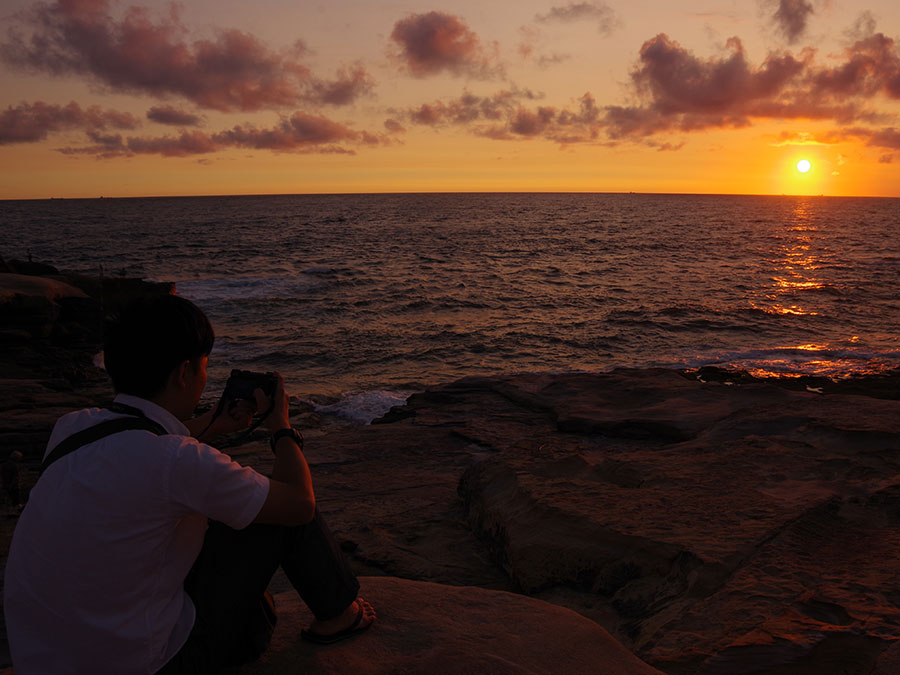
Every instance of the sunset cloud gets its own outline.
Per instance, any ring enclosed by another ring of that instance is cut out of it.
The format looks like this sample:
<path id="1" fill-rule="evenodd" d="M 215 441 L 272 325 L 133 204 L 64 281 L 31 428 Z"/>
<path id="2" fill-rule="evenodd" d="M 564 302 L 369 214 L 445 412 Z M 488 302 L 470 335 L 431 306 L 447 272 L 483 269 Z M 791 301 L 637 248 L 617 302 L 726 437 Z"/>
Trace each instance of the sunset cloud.
<path id="1" fill-rule="evenodd" d="M 795 78 L 803 72 L 806 64 L 788 53 L 772 53 L 758 69 L 748 63 L 741 41 L 737 38 L 728 39 L 727 45 L 728 53 L 720 58 L 699 59 L 663 33 L 645 42 L 641 49 L 639 66 L 632 74 L 633 83 L 639 92 L 649 95 L 654 110 L 663 116 L 680 117 L 680 126 L 687 128 L 694 126 L 723 125 L 741 126 L 745 124 L 749 108 L 762 101 L 771 101 Z"/>
<path id="2" fill-rule="evenodd" d="M 444 125 L 465 125 L 485 121 L 505 120 L 512 117 L 519 108 L 522 101 L 535 100 L 538 96 L 529 90 L 510 89 L 500 91 L 488 96 L 479 96 L 465 91 L 460 97 L 446 101 L 438 100 L 406 111 L 405 115 L 412 123 L 431 126 Z"/>
<path id="3" fill-rule="evenodd" d="M 7 39 L 0 47 L 0 57 L 8 64 L 27 71 L 62 76 L 72 75 L 86 77 L 113 91 L 141 93 L 156 96 L 181 96 L 201 107 L 223 111 L 251 111 L 271 107 L 293 106 L 302 101 L 316 100 L 333 105 L 345 105 L 370 90 L 373 83 L 360 65 L 346 69 L 333 81 L 315 79 L 297 57 L 305 51 L 300 41 L 292 51 L 276 52 L 252 35 L 236 29 L 218 30 L 211 39 L 187 40 L 188 30 L 181 21 L 175 4 L 166 15 L 155 17 L 145 8 L 131 6 L 120 19 L 111 16 L 109 0 L 58 0 L 47 4 L 39 4 L 21 14 L 7 31 Z"/>
<path id="4" fill-rule="evenodd" d="M 202 118 L 197 115 L 180 110 L 170 106 L 154 106 L 149 109 L 147 113 L 147 118 L 152 121 L 162 124 L 176 126 L 199 126 L 202 122 Z"/>
<path id="5" fill-rule="evenodd" d="M 168 157 L 183 157 L 214 152 L 222 148 L 207 134 L 200 131 L 183 131 L 177 136 L 147 137 L 132 137 L 125 139 L 119 134 L 106 135 L 93 132 L 87 134 L 90 144 L 85 146 L 60 148 L 59 151 L 68 155 L 94 155 L 100 158 L 109 158 L 142 154 L 157 154 Z"/>
<path id="6" fill-rule="evenodd" d="M 814 95 L 840 98 L 851 96 L 871 97 L 880 94 L 896 99 L 900 99 L 900 51 L 895 41 L 880 32 L 854 42 L 845 52 L 846 60 L 843 64 L 832 68 L 822 68 L 812 74 L 813 88 Z"/>
<path id="7" fill-rule="evenodd" d="M 371 92 L 374 87 L 374 81 L 361 63 L 353 66 L 344 68 L 339 71 L 336 78 L 330 81 L 314 79 L 310 82 L 306 99 L 314 102 L 339 106 L 352 103 L 361 97 Z"/>
<path id="8" fill-rule="evenodd" d="M 564 62 L 572 58 L 571 54 L 554 51 L 547 53 L 542 45 L 544 41 L 541 29 L 534 25 L 521 26 L 519 30 L 522 40 L 519 44 L 517 50 L 519 54 L 523 59 L 531 61 L 541 69 L 547 68 Z"/>
<path id="9" fill-rule="evenodd" d="M 777 28 L 787 39 L 791 43 L 795 43 L 806 30 L 809 19 L 814 12 L 814 8 L 811 0 L 769 0 L 768 4 L 775 9 L 772 18 Z"/>
<path id="10" fill-rule="evenodd" d="M 127 142 L 128 151 L 135 154 L 159 154 L 164 156 L 179 157 L 215 152 L 221 147 L 214 139 L 204 132 L 196 131 L 183 131 L 177 136 L 171 137 L 167 136 L 154 138 L 129 138 Z"/>
<path id="11" fill-rule="evenodd" d="M 0 113 L 0 145 L 18 143 L 30 143 L 45 139 L 49 134 L 62 131 L 77 130 L 133 129 L 139 126 L 139 120 L 131 114 L 94 106 L 83 108 L 75 102 L 62 106 L 39 101 L 34 103 L 23 103 L 15 107 L 11 106 Z"/>
<path id="12" fill-rule="evenodd" d="M 869 136 L 868 145 L 889 149 L 900 150 L 900 130 L 891 127 L 875 131 Z"/>
<path id="13" fill-rule="evenodd" d="M 354 130 L 346 125 L 318 116 L 298 111 L 283 118 L 273 127 L 261 128 L 251 125 L 237 125 L 230 129 L 214 133 L 208 133 L 197 130 L 182 130 L 179 134 L 150 137 L 124 137 L 120 134 L 102 134 L 95 131 L 87 132 L 88 145 L 59 148 L 60 153 L 70 155 L 94 155 L 100 158 L 153 154 L 169 157 L 183 157 L 213 153 L 232 148 L 302 153 L 336 153 L 355 154 L 354 146 L 377 145 L 390 143 L 386 135 Z"/>
<path id="14" fill-rule="evenodd" d="M 479 79 L 488 79 L 498 76 L 502 71 L 497 60 L 488 54 L 477 35 L 458 17 L 437 11 L 421 14 L 413 14 L 397 22 L 390 36 L 396 49 L 393 55 L 414 77 L 426 77 L 446 72 L 456 76 L 465 75 Z"/>
<path id="15" fill-rule="evenodd" d="M 389 118 L 384 121 L 384 126 L 387 131 L 392 134 L 401 134 L 406 132 L 406 128 L 402 124 L 393 118 Z"/>
<path id="16" fill-rule="evenodd" d="M 543 139 L 566 145 L 585 142 L 604 143 L 635 140 L 664 152 L 683 148 L 684 140 L 672 141 L 664 136 L 721 128 L 744 128 L 760 120 L 786 120 L 805 119 L 831 121 L 843 125 L 877 122 L 885 117 L 874 113 L 868 104 L 875 95 L 900 99 L 900 55 L 894 42 L 878 32 L 854 43 L 828 65 L 818 65 L 815 50 L 806 49 L 797 54 L 786 51 L 772 51 L 759 65 L 751 62 L 739 38 L 728 39 L 723 53 L 701 58 L 662 33 L 644 42 L 631 75 L 632 93 L 638 104 L 600 106 L 589 92 L 567 106 L 533 103 L 540 97 L 527 90 L 513 89 L 482 97 L 468 92 L 455 99 L 438 99 L 404 111 L 402 118 L 413 124 L 435 127 L 452 125 L 462 126 L 475 135 L 496 140 Z M 855 138 L 868 144 L 894 149 L 895 136 L 888 130 L 855 134 Z"/>
<path id="17" fill-rule="evenodd" d="M 877 95 L 900 98 L 900 56 L 894 41 L 879 33 L 857 42 L 847 49 L 842 63 L 835 66 L 820 66 L 815 63 L 815 50 L 805 49 L 797 57 L 789 52 L 772 52 L 760 66 L 751 65 L 739 38 L 729 38 L 725 55 L 703 59 L 695 55 L 662 33 L 645 42 L 640 51 L 638 64 L 632 73 L 633 91 L 644 103 L 637 106 L 607 106 L 604 120 L 610 137 L 645 136 L 674 130 L 692 131 L 718 127 L 744 127 L 759 119 L 810 119 L 833 120 L 842 124 L 875 119 L 866 106 L 867 101 Z"/>
<path id="18" fill-rule="evenodd" d="M 406 111 L 407 118 L 414 124 L 431 126 L 454 125 L 466 126 L 475 135 L 495 140 L 536 139 L 540 138 L 564 144 L 577 143 L 596 140 L 602 127 L 600 120 L 601 111 L 592 95 L 588 92 L 575 102 L 575 110 L 546 105 L 528 106 L 527 102 L 536 100 L 540 97 L 529 90 L 512 89 L 498 92 L 490 96 L 478 96 L 467 92 L 460 97 L 449 101 L 437 101 Z"/>
<path id="19" fill-rule="evenodd" d="M 570 23 L 579 22 L 588 22 L 596 23 L 600 32 L 607 35 L 613 32 L 620 22 L 614 11 L 604 3 L 598 2 L 573 2 L 566 5 L 552 7 L 548 12 L 536 15 L 535 20 L 541 23 L 562 22 Z"/>
<path id="20" fill-rule="evenodd" d="M 292 151 L 310 149 L 316 146 L 338 143 L 344 141 L 361 139 L 361 135 L 347 126 L 323 117 L 296 111 L 292 116 L 283 118 L 277 126 L 266 129 L 258 129 L 249 125 L 239 125 L 230 130 L 215 134 L 212 138 L 221 144 L 240 147 L 281 151 Z"/>

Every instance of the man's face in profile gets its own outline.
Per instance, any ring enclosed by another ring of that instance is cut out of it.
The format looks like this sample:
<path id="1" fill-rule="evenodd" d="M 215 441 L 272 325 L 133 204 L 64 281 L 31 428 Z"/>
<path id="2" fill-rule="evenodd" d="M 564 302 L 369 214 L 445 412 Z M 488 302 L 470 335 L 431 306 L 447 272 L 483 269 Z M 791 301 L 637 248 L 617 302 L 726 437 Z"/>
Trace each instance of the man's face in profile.
<path id="1" fill-rule="evenodd" d="M 188 368 L 186 370 L 186 374 L 189 378 L 188 384 L 193 400 L 193 408 L 198 404 L 207 383 L 208 377 L 207 371 L 208 363 L 208 356 L 202 356 L 191 361 Z"/>

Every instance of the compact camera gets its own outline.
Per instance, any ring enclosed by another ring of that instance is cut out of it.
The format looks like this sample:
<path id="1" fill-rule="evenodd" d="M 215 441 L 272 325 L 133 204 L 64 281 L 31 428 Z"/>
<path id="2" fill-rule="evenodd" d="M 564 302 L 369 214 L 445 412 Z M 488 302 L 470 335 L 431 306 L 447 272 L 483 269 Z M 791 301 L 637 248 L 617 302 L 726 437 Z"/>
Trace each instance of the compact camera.
<path id="1" fill-rule="evenodd" d="M 275 392 L 278 384 L 278 377 L 273 372 L 261 373 L 235 369 L 232 370 L 226 385 L 223 397 L 234 400 L 244 400 L 255 401 L 254 390 L 261 389 L 265 395 L 271 398 Z"/>

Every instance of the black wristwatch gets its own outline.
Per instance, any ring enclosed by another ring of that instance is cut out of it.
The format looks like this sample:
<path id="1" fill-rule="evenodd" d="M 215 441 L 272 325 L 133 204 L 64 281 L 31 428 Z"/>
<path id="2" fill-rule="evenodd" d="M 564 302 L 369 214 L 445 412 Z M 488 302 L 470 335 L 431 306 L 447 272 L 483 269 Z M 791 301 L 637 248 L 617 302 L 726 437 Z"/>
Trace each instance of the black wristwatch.
<path id="1" fill-rule="evenodd" d="M 304 442 L 302 435 L 296 430 L 290 427 L 286 428 L 280 429 L 272 433 L 270 440 L 270 446 L 274 455 L 276 446 L 279 439 L 285 437 L 292 437 L 302 451 L 303 450 Z"/>

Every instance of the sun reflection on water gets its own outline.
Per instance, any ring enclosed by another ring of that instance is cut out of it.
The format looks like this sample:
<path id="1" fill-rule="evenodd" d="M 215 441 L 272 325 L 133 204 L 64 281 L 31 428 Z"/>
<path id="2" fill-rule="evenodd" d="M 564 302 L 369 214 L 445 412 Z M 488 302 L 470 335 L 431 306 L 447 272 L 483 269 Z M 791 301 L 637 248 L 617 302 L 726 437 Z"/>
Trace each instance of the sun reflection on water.
<path id="1" fill-rule="evenodd" d="M 844 264 L 838 251 L 829 247 L 827 223 L 820 223 L 821 213 L 816 213 L 812 199 L 798 199 L 786 221 L 771 234 L 777 243 L 764 253 L 769 269 L 769 282 L 759 287 L 749 302 L 754 309 L 773 315 L 783 316 L 785 321 L 791 321 L 791 317 L 817 317 L 821 320 L 829 319 L 840 325 L 843 293 L 840 286 L 828 278 L 833 268 Z M 870 360 L 862 363 L 858 349 L 859 335 L 851 334 L 828 343 L 758 345 L 758 358 L 743 358 L 733 363 L 726 357 L 722 363 L 726 368 L 742 369 L 755 377 L 782 377 L 821 376 L 837 379 L 854 375 L 872 375 L 893 367 L 888 361 Z"/>

